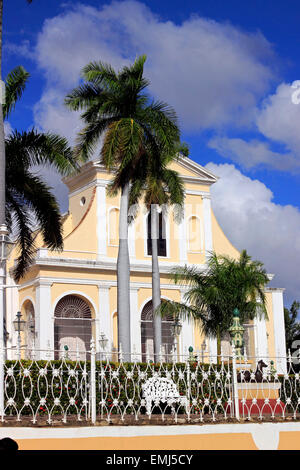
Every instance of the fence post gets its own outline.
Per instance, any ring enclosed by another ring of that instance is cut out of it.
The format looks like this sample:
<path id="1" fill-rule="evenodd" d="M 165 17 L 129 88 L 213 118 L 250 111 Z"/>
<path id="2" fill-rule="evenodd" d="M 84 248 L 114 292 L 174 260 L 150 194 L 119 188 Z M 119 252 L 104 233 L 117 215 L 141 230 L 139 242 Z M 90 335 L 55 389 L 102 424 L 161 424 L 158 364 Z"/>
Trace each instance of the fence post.
<path id="1" fill-rule="evenodd" d="M 0 341 L 0 415 L 2 422 L 4 419 L 4 347 L 2 343 L 2 341 Z"/>
<path id="2" fill-rule="evenodd" d="M 187 416 L 188 421 L 190 421 L 190 415 L 191 391 L 191 378 L 190 363 L 190 359 L 188 356 L 186 365 L 187 369 L 187 404 L 186 408 Z"/>
<path id="3" fill-rule="evenodd" d="M 90 387 L 90 391 L 91 413 L 91 420 L 94 425 L 96 421 L 96 358 L 95 343 L 93 339 L 91 341 L 91 370 Z"/>
<path id="4" fill-rule="evenodd" d="M 238 395 L 237 378 L 236 358 L 235 347 L 233 343 L 232 346 L 232 362 L 233 382 L 233 398 L 234 404 L 235 416 L 237 420 L 240 420 L 239 409 L 239 399 Z"/>

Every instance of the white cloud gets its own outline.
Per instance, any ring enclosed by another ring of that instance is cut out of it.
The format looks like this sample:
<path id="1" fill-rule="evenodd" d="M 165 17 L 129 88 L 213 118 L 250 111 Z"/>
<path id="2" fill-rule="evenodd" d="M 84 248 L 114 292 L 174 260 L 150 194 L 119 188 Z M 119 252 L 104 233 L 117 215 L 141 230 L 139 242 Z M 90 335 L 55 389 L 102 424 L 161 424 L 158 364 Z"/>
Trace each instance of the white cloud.
<path id="1" fill-rule="evenodd" d="M 67 138 L 70 142 L 74 142 L 76 134 L 81 130 L 82 126 L 79 113 L 68 110 L 63 102 L 61 91 L 50 88 L 43 94 L 41 99 L 34 107 L 34 116 L 37 128 L 43 131 L 48 131 L 60 134 Z"/>
<path id="2" fill-rule="evenodd" d="M 217 136 L 210 140 L 208 145 L 218 151 L 219 154 L 232 160 L 238 163 L 247 169 L 260 165 L 264 165 L 276 170 L 292 172 L 298 172 L 300 167 L 300 139 L 299 124 L 300 122 L 299 83 L 297 88 L 293 88 L 292 84 L 282 83 L 278 86 L 274 94 L 269 95 L 257 109 L 255 118 L 257 129 L 267 141 L 252 140 L 248 141 L 238 138 L 230 138 Z M 270 148 L 272 143 L 280 144 L 282 148 L 280 152 L 274 151 Z"/>
<path id="3" fill-rule="evenodd" d="M 276 274 L 271 285 L 286 288 L 285 300 L 290 302 L 295 299 L 299 299 L 299 278 L 298 273 L 300 261 L 300 210 L 292 205 L 280 205 L 273 202 L 273 193 L 261 182 L 250 178 L 242 174 L 234 165 L 209 163 L 206 167 L 221 179 L 211 187 L 212 203 L 215 214 L 221 226 L 231 242 L 240 250 L 245 248 L 254 259 L 258 259 L 264 263 L 268 272 Z"/>
<path id="4" fill-rule="evenodd" d="M 293 84 L 281 83 L 274 94 L 269 96 L 263 103 L 261 110 L 257 113 L 257 125 L 260 132 L 270 139 L 284 143 L 288 149 L 295 153 L 300 161 L 300 134 L 299 130 L 300 114 L 300 104 L 293 103 L 293 94 L 298 91 L 290 85 Z"/>
<path id="5" fill-rule="evenodd" d="M 6 137 L 7 137 L 11 134 L 13 130 L 11 125 L 9 121 L 4 121 L 4 132 Z"/>
<path id="6" fill-rule="evenodd" d="M 268 142 L 264 142 L 254 139 L 248 142 L 240 138 L 214 137 L 208 142 L 208 146 L 214 149 L 222 156 L 238 163 L 246 169 L 250 169 L 259 166 L 265 166 L 282 171 L 300 171 L 300 159 L 298 159 L 290 152 L 283 153 L 277 152 L 271 150 Z"/>
<path id="7" fill-rule="evenodd" d="M 192 130 L 230 125 L 249 125 L 253 120 L 257 101 L 266 91 L 273 76 L 272 68 L 268 65 L 272 60 L 272 52 L 270 44 L 260 33 L 251 33 L 244 32 L 229 24 L 222 24 L 212 20 L 195 16 L 178 25 L 168 21 L 163 21 L 152 13 L 150 9 L 141 3 L 135 1 L 111 2 L 100 9 L 79 5 L 45 22 L 42 30 L 38 37 L 36 49 L 36 61 L 47 79 L 47 86 L 37 107 L 36 121 L 47 129 L 56 127 L 58 122 L 62 121 L 61 130 L 69 135 L 69 129 L 61 106 L 66 92 L 76 85 L 81 68 L 92 59 L 111 63 L 114 67 L 119 68 L 127 63 L 132 63 L 136 55 L 146 53 L 148 57 L 145 73 L 151 81 L 151 92 L 157 97 L 166 101 L 176 109 L 183 127 Z M 53 102 L 53 94 L 57 96 Z"/>

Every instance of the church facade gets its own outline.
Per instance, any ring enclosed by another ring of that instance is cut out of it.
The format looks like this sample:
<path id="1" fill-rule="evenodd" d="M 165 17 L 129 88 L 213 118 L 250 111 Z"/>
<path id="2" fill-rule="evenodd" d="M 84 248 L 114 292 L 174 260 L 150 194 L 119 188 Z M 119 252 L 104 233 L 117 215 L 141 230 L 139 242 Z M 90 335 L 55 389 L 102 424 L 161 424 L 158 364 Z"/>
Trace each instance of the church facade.
<path id="1" fill-rule="evenodd" d="M 95 340 L 96 351 L 100 354 L 102 350 L 100 339 L 106 338 L 106 351 L 116 351 L 118 342 L 117 319 L 117 289 L 116 266 L 118 250 L 118 219 L 120 203 L 120 197 L 108 197 L 106 188 L 111 176 L 101 165 L 95 162 L 88 162 L 82 168 L 79 174 L 63 179 L 69 190 L 69 210 L 63 217 L 64 250 L 60 252 L 47 250 L 38 236 L 37 241 L 39 248 L 33 265 L 19 284 L 15 285 L 9 273 L 16 257 L 16 249 L 12 251 L 8 262 L 7 277 L 6 303 L 7 347 L 14 348 L 17 344 L 17 335 L 12 325 L 18 310 L 22 312 L 22 319 L 26 320 L 25 331 L 21 333 L 21 344 L 24 351 L 30 349 L 34 343 L 37 358 L 55 358 L 67 346 L 71 359 L 74 349 L 82 353 L 89 350 L 91 338 Z M 217 177 L 190 159 L 183 158 L 171 164 L 184 181 L 186 195 L 185 200 L 184 217 L 178 221 L 174 209 L 162 210 L 159 216 L 160 231 L 159 252 L 159 261 L 161 277 L 161 298 L 179 301 L 183 299 L 184 289 L 171 281 L 170 270 L 176 266 L 193 265 L 205 268 L 206 259 L 211 251 L 237 258 L 239 253 L 226 237 L 216 219 L 211 207 L 210 186 L 217 182 Z M 153 355 L 153 341 L 151 271 L 151 244 L 149 240 L 149 217 L 145 207 L 141 204 L 134 220 L 129 227 L 131 327 L 131 341 L 132 353 L 145 360 Z M 276 357 L 286 356 L 283 307 L 283 289 L 267 287 L 266 291 L 268 319 L 257 319 L 244 325 L 247 356 Z M 172 332 L 172 321 L 165 319 L 162 326 L 163 356 L 175 353 L 178 357 L 187 353 L 191 345 L 199 355 L 216 357 L 216 338 L 205 338 L 191 322 L 183 321 L 180 335 L 175 338 Z M 222 346 L 224 354 L 230 353 L 229 341 L 224 339 Z"/>

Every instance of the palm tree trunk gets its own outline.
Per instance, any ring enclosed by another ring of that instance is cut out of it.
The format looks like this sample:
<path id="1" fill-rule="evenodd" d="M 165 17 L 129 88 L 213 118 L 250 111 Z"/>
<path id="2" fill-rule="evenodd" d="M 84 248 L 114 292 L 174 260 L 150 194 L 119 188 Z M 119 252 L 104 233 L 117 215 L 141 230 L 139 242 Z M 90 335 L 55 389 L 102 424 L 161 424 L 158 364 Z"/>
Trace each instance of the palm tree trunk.
<path id="1" fill-rule="evenodd" d="M 6 225 L 5 214 L 5 148 L 4 125 L 3 115 L 2 100 L 2 89 L 0 89 L 0 150 L 0 225 Z M 2 34 L 3 12 L 3 0 L 0 0 L 0 84 L 2 80 Z"/>
<path id="2" fill-rule="evenodd" d="M 158 206 L 155 204 L 151 204 L 151 233 L 152 255 L 152 297 L 153 319 L 154 341 L 154 362 L 158 362 L 161 348 L 162 338 L 161 317 L 154 314 L 155 310 L 159 307 L 161 303 L 160 280 L 158 257 L 158 210 L 157 212 Z"/>
<path id="3" fill-rule="evenodd" d="M 0 0 L 0 88 L 0 157 L 0 229 L 2 233 L 6 232 L 5 203 L 5 193 L 6 189 L 5 178 L 5 145 L 4 126 L 2 102 L 2 52 L 3 8 L 3 0 Z M 4 336 L 5 308 L 5 291 L 2 287 L 0 297 L 0 346 L 5 345 L 6 339 Z M 0 284 L 6 284 L 6 260 L 0 260 Z"/>
<path id="4" fill-rule="evenodd" d="M 131 346 L 130 333 L 130 268 L 128 244 L 128 214 L 129 192 L 129 184 L 126 184 L 122 189 L 120 206 L 119 225 L 119 246 L 117 264 L 117 283 L 118 333 L 118 340 L 119 350 L 122 349 L 124 361 L 130 361 Z"/>

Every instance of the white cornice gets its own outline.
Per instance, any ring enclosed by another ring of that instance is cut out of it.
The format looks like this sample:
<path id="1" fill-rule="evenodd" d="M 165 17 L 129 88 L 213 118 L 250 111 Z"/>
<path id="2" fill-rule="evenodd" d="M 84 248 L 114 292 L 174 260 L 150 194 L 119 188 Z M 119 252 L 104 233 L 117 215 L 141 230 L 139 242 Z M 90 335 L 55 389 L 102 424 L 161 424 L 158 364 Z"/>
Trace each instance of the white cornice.
<path id="1" fill-rule="evenodd" d="M 37 287 L 41 285 L 47 286 L 51 286 L 55 283 L 59 284 L 84 285 L 95 286 L 100 289 L 105 289 L 113 287 L 117 287 L 117 280 L 104 280 L 81 278 L 75 278 L 53 277 L 41 276 L 32 280 L 17 286 L 19 290 L 32 286 Z M 149 282 L 130 282 L 130 290 L 138 290 L 142 288 L 152 289 L 152 285 L 151 281 Z M 186 286 L 164 283 L 161 284 L 161 289 L 167 289 L 176 290 L 184 292 L 188 288 Z"/>
<path id="2" fill-rule="evenodd" d="M 195 177 L 193 177 L 197 179 L 197 182 L 201 181 L 204 184 L 212 184 L 218 181 L 219 178 L 199 164 L 187 157 L 180 156 L 178 159 L 179 164 L 183 166 L 186 169 L 192 171 L 196 173 Z M 184 176 L 186 177 L 184 178 L 190 178 L 188 177 Z"/>
<path id="3" fill-rule="evenodd" d="M 36 257 L 34 264 L 40 266 L 59 267 L 57 268 L 67 267 L 79 269 L 102 270 L 111 270 L 116 271 L 117 263 L 117 259 L 105 257 L 100 257 L 96 260 L 72 258 Z M 152 272 L 152 265 L 151 258 L 148 260 L 144 260 L 132 259 L 130 265 L 131 272 Z M 160 274 L 169 274 L 170 270 L 171 269 L 177 266 L 183 266 L 186 264 L 191 267 L 193 265 L 191 264 L 177 262 L 165 262 L 163 260 L 160 264 Z M 206 265 L 203 265 L 203 270 L 205 269 Z"/>

